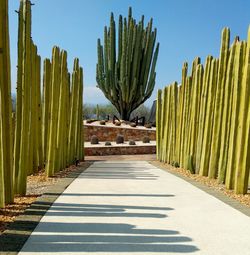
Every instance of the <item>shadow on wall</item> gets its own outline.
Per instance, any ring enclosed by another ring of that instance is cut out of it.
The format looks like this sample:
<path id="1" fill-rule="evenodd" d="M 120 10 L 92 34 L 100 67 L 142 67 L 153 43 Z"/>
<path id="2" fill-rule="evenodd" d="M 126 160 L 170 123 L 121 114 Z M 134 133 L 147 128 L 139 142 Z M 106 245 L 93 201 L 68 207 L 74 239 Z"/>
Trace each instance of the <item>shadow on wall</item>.
<path id="1" fill-rule="evenodd" d="M 167 207 L 139 206 L 99 204 L 70 204 L 55 202 L 45 216 L 56 216 L 56 218 L 70 216 L 69 222 L 42 222 L 37 226 L 36 233 L 29 238 L 29 245 L 24 245 L 24 251 L 32 254 L 36 252 L 98 252 L 114 253 L 125 252 L 141 252 L 146 253 L 150 252 L 159 253 L 189 253 L 198 251 L 197 247 L 189 243 L 192 239 L 182 235 L 177 230 L 140 228 L 135 225 L 118 223 L 71 223 L 73 217 L 105 217 L 107 222 L 109 222 L 109 218 L 119 217 L 122 218 L 126 217 L 143 218 L 147 221 L 151 219 L 167 218 L 166 212 L 174 209 Z M 15 251 L 15 240 L 27 239 L 27 234 L 25 234 L 25 229 L 32 225 L 32 221 L 20 221 L 12 226 L 13 227 L 5 237 L 12 241 L 12 245 L 0 245 L 0 252 L 8 252 Z M 31 216 L 43 214 L 52 203 L 39 201 L 27 212 Z M 152 197 L 162 196 L 171 197 L 172 195 L 151 194 Z M 139 197 L 139 194 L 130 194 L 130 195 Z M 93 194 L 94 197 L 99 194 Z M 117 194 L 118 198 L 121 195 Z M 85 194 L 79 194 L 84 196 Z"/>

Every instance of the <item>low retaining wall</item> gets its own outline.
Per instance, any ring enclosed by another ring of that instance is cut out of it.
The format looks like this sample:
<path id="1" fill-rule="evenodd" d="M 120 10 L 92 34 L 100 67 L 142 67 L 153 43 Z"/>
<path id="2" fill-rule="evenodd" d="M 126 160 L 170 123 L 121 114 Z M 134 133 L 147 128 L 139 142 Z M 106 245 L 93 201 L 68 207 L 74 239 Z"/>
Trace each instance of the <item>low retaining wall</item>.
<path id="1" fill-rule="evenodd" d="M 86 144 L 84 149 L 85 151 L 85 156 L 98 156 L 117 155 L 129 155 L 148 154 L 155 154 L 156 152 L 156 147 L 155 142 L 153 142 L 149 144 L 140 144 L 131 146 L 131 145 L 126 144 L 118 145 L 106 146 L 101 144 L 97 145 L 89 145 L 89 143 Z"/>
<path id="2" fill-rule="evenodd" d="M 117 126 L 119 127 L 107 125 L 104 126 L 93 123 L 91 124 L 86 124 L 85 122 L 84 127 L 84 138 L 86 142 L 90 142 L 91 136 L 95 135 L 98 137 L 99 141 L 115 141 L 118 134 L 119 134 L 123 135 L 125 140 L 129 140 L 142 141 L 143 137 L 148 136 L 149 136 L 151 141 L 156 140 L 156 132 L 155 128 L 149 129 L 148 129 L 144 127 L 137 127 L 135 128 L 123 126 Z"/>

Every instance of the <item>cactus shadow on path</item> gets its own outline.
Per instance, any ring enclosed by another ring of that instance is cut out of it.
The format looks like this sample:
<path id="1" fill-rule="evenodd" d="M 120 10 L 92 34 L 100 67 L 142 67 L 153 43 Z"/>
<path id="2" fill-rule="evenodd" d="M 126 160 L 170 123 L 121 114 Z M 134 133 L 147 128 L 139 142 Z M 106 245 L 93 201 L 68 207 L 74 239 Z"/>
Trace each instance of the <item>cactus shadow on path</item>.
<path id="1" fill-rule="evenodd" d="M 85 171 L 84 175 L 82 175 L 78 178 L 89 179 L 113 179 L 134 180 L 143 180 L 143 181 L 147 180 L 151 181 L 152 180 L 157 180 L 158 176 L 147 170 L 149 170 L 150 169 L 145 170 L 139 167 L 135 167 L 127 166 L 117 167 L 113 170 L 112 167 L 99 166 L 95 166 L 94 170 L 90 168 L 90 169 Z"/>
<path id="2" fill-rule="evenodd" d="M 189 245 L 192 239 L 179 233 L 179 231 L 166 229 L 153 229 L 145 228 L 141 229 L 132 224 L 118 223 L 82 223 L 60 222 L 45 222 L 41 221 L 38 226 L 35 233 L 30 237 L 33 245 L 24 246 L 22 254 L 40 252 L 69 252 L 108 252 L 112 253 L 137 252 L 142 252 L 147 253 L 151 252 L 158 253 L 189 253 L 198 251 L 197 247 L 193 245 Z M 97 204 L 75 204 L 59 203 L 55 202 L 45 216 L 56 216 L 60 218 L 70 216 L 76 216 L 115 217 L 144 217 L 146 221 L 149 218 L 163 218 L 168 216 L 165 214 L 149 213 L 145 212 L 146 210 L 155 211 L 168 211 L 174 209 L 166 207 L 140 206 L 119 205 Z M 49 206 L 48 202 L 38 202 L 37 209 Z M 23 238 L 22 234 L 17 234 L 19 229 L 15 229 L 15 238 Z M 24 221 L 19 224 L 26 225 L 29 223 Z M 32 214 L 36 209 L 28 213 Z M 135 209 L 137 213 L 131 212 Z"/>
<path id="3" fill-rule="evenodd" d="M 121 254 L 125 255 L 140 254 L 171 254 L 194 253 L 199 250 L 191 235 L 187 234 L 178 226 L 171 225 L 171 220 L 175 211 L 174 207 L 170 206 L 171 200 L 175 199 L 175 195 L 165 189 L 159 189 L 160 176 L 163 172 L 144 162 L 136 164 L 134 162 L 115 163 L 94 163 L 76 179 L 69 186 L 52 204 L 50 198 L 57 197 L 59 191 L 55 189 L 46 193 L 47 200 L 36 202 L 27 212 L 30 216 L 30 220 L 34 218 L 44 216 L 41 220 L 20 251 L 19 255 L 34 254 L 52 254 L 56 253 L 73 254 Z M 20 220 L 19 225 L 8 232 L 9 236 L 18 239 L 27 238 L 27 233 L 21 228 L 30 224 L 27 220 Z M 11 252 L 11 246 L 6 248 L 5 252 Z"/>

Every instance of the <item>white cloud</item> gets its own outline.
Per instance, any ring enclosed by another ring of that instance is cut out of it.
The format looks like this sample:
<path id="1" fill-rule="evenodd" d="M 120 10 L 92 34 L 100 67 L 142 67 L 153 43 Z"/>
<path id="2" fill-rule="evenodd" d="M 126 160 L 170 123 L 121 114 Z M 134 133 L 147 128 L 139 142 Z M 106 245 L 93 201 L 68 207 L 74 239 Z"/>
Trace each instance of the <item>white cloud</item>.
<path id="1" fill-rule="evenodd" d="M 84 86 L 84 91 L 83 96 L 84 94 L 84 103 L 95 104 L 99 103 L 100 104 L 104 104 L 109 102 L 105 97 L 102 91 L 94 85 L 90 86 Z"/>

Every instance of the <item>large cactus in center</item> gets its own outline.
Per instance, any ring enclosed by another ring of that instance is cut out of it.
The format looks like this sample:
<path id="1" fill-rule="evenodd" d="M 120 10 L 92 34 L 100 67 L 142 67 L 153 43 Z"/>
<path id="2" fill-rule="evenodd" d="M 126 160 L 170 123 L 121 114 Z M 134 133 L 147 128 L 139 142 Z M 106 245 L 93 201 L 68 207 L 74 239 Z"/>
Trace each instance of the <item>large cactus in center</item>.
<path id="1" fill-rule="evenodd" d="M 97 47 L 98 53 L 97 73 L 96 78 L 98 86 L 103 92 L 105 96 L 116 108 L 120 114 L 121 118 L 125 120 L 129 120 L 131 112 L 147 100 L 152 94 L 155 84 L 156 73 L 155 70 L 159 48 L 159 42 L 155 48 L 157 29 L 152 30 L 152 20 L 151 18 L 146 28 L 144 28 L 144 16 L 142 16 L 141 21 L 137 24 L 135 19 L 132 18 L 132 9 L 129 8 L 128 20 L 120 15 L 119 18 L 118 43 L 118 52 L 116 52 L 116 27 L 113 13 L 111 13 L 110 24 L 110 28 L 104 27 L 104 45 L 103 47 L 99 38 Z"/>

